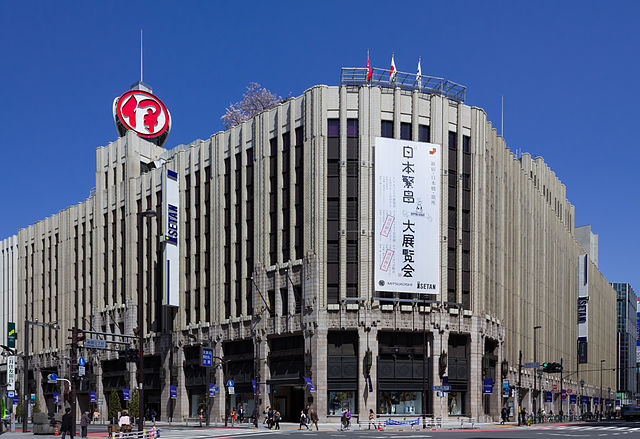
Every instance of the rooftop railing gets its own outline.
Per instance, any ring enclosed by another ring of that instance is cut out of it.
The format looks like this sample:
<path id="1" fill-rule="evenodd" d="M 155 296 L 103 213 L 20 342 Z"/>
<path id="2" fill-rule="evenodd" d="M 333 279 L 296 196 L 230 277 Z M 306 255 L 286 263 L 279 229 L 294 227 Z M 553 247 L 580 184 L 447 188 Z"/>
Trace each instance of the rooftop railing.
<path id="1" fill-rule="evenodd" d="M 417 91 L 429 94 L 440 95 L 452 100 L 459 102 L 464 102 L 466 93 L 466 87 L 462 85 L 440 78 L 428 76 L 424 76 L 418 77 L 417 73 L 396 72 L 395 78 L 391 80 L 391 71 L 387 69 L 372 68 L 372 73 L 371 80 L 367 80 L 367 68 L 342 67 L 340 85 L 351 86 L 371 85 L 392 88 L 398 88 L 404 90 Z"/>

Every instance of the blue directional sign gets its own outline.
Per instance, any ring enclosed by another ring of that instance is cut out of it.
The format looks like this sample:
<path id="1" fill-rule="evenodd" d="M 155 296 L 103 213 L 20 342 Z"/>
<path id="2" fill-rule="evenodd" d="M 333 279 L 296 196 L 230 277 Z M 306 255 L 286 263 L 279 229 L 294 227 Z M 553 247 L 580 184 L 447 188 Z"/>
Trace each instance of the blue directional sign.
<path id="1" fill-rule="evenodd" d="M 216 393 L 215 388 L 215 384 L 213 383 L 209 383 L 209 397 L 215 397 Z"/>
<path id="2" fill-rule="evenodd" d="M 553 401 L 552 392 L 545 392 L 545 402 L 551 402 Z"/>
<path id="3" fill-rule="evenodd" d="M 123 396 L 123 400 L 127 401 L 131 400 L 130 399 L 129 389 L 122 389 Z"/>
<path id="4" fill-rule="evenodd" d="M 582 396 L 581 401 L 582 404 L 584 405 L 588 404 L 588 397 L 586 396 Z"/>
<path id="5" fill-rule="evenodd" d="M 432 389 L 434 391 L 440 391 L 447 392 L 451 390 L 451 386 L 447 385 L 443 385 L 445 386 L 433 386 Z"/>
<path id="6" fill-rule="evenodd" d="M 230 387 L 234 387 L 234 382 L 231 378 L 229 381 L 228 379 L 227 386 Z"/>
<path id="7" fill-rule="evenodd" d="M 19 403 L 19 398 L 16 396 L 14 396 L 13 399 L 13 405 L 18 405 Z"/>
<path id="8" fill-rule="evenodd" d="M 60 393 L 53 393 L 54 403 L 60 403 Z"/>
<path id="9" fill-rule="evenodd" d="M 570 400 L 570 404 L 576 404 L 577 402 L 577 395 L 572 394 L 572 395 L 569 396 Z"/>
<path id="10" fill-rule="evenodd" d="M 15 392 L 12 390 L 8 390 L 7 393 L 8 398 L 13 398 L 15 396 Z"/>
<path id="11" fill-rule="evenodd" d="M 202 352 L 201 365 L 205 367 L 208 367 L 213 365 L 213 350 L 209 348 L 202 348 L 201 351 Z"/>
<path id="12" fill-rule="evenodd" d="M 89 394 L 90 398 L 90 402 L 97 402 L 96 394 L 95 391 L 90 391 Z"/>
<path id="13" fill-rule="evenodd" d="M 57 381 L 58 378 L 57 374 L 53 373 L 52 373 L 47 376 L 49 382 L 53 382 Z"/>
<path id="14" fill-rule="evenodd" d="M 173 399 L 177 399 L 177 387 L 174 385 L 170 385 L 170 398 Z"/>
<path id="15" fill-rule="evenodd" d="M 84 367 L 86 363 L 84 357 L 80 356 L 78 359 L 78 364 L 79 366 Z"/>

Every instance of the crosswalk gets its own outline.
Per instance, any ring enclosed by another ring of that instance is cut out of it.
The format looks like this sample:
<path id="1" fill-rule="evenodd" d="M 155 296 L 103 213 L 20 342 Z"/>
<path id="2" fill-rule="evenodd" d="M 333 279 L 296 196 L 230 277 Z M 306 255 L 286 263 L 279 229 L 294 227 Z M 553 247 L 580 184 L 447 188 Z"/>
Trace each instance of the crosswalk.
<path id="1" fill-rule="evenodd" d="M 160 439 L 201 439 L 224 438 L 240 438 L 246 436 L 256 436 L 280 434 L 286 431 L 284 430 L 260 430 L 241 428 L 221 428 L 209 429 L 204 431 L 191 429 L 164 429 L 160 428 Z"/>
<path id="2" fill-rule="evenodd" d="M 635 424 L 630 426 L 618 425 L 613 426 L 599 425 L 581 425 L 559 426 L 548 426 L 542 427 L 546 430 L 559 430 L 565 432 L 584 432 L 615 433 L 616 435 L 623 434 L 627 434 L 640 433 L 640 424 Z M 548 434 L 546 433 L 538 433 L 541 434 Z"/>

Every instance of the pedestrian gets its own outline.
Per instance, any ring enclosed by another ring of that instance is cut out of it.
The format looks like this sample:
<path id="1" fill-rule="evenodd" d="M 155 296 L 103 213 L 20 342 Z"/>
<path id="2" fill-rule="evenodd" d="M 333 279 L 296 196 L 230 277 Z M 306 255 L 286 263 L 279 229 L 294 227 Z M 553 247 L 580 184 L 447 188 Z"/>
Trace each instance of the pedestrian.
<path id="1" fill-rule="evenodd" d="M 157 413 L 155 409 L 153 409 L 151 414 L 153 425 L 154 427 L 155 425 Z"/>
<path id="2" fill-rule="evenodd" d="M 121 416 L 118 421 L 119 427 L 121 432 L 131 432 L 131 423 L 130 418 L 127 411 L 123 411 Z"/>
<path id="3" fill-rule="evenodd" d="M 84 411 L 82 415 L 80 420 L 81 432 L 81 437 L 86 439 L 87 435 L 88 425 L 91 421 L 89 417 L 88 412 Z"/>
<path id="4" fill-rule="evenodd" d="M 319 431 L 318 424 L 319 419 L 317 413 L 314 409 L 310 409 L 310 418 L 311 424 L 316 426 L 316 430 Z"/>
<path id="5" fill-rule="evenodd" d="M 274 414 L 275 430 L 280 430 L 280 424 L 281 416 L 279 411 L 277 410 L 275 410 Z"/>
<path id="6" fill-rule="evenodd" d="M 66 408 L 65 413 L 62 417 L 61 427 L 62 435 L 62 439 L 64 439 L 67 433 L 71 437 L 69 438 L 73 439 L 74 435 L 73 421 L 71 413 L 71 408 Z"/>
<path id="7" fill-rule="evenodd" d="M 203 417 L 204 409 L 201 407 L 199 410 L 198 414 L 199 422 L 199 426 L 202 427 Z"/>
<path id="8" fill-rule="evenodd" d="M 243 404 L 240 404 L 238 411 L 239 422 L 242 423 L 244 422 L 245 413 Z"/>
<path id="9" fill-rule="evenodd" d="M 98 421 L 100 413 L 99 415 L 99 413 L 97 409 L 93 412 L 93 421 L 94 423 Z"/>
<path id="10" fill-rule="evenodd" d="M 369 411 L 369 428 L 370 430 L 372 425 L 373 425 L 375 430 L 375 414 L 371 408 Z"/>
<path id="11" fill-rule="evenodd" d="M 309 428 L 307 424 L 306 417 L 304 410 L 301 410 L 299 422 L 299 428 L 297 429 L 301 430 L 303 426 L 306 426 L 308 430 Z"/>
<path id="12" fill-rule="evenodd" d="M 237 414 L 237 413 L 236 409 L 237 408 L 233 407 L 231 413 L 231 425 L 233 428 L 236 420 Z"/>
<path id="13" fill-rule="evenodd" d="M 267 425 L 270 430 L 274 425 L 274 410 L 270 407 L 268 408 L 267 419 Z"/>
<path id="14" fill-rule="evenodd" d="M 501 411 L 501 424 L 505 424 L 505 423 L 507 420 L 508 415 L 508 411 L 506 407 L 503 407 Z"/>

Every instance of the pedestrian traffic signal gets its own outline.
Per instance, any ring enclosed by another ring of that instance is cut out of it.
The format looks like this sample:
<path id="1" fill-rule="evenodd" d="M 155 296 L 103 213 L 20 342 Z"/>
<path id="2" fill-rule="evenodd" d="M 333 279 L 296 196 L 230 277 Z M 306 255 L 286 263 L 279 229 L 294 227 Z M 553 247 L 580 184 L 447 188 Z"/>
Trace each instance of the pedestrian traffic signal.
<path id="1" fill-rule="evenodd" d="M 563 371 L 563 367 L 560 363 L 554 362 L 546 362 L 542 364 L 542 368 L 543 372 L 552 373 L 560 373 Z"/>

